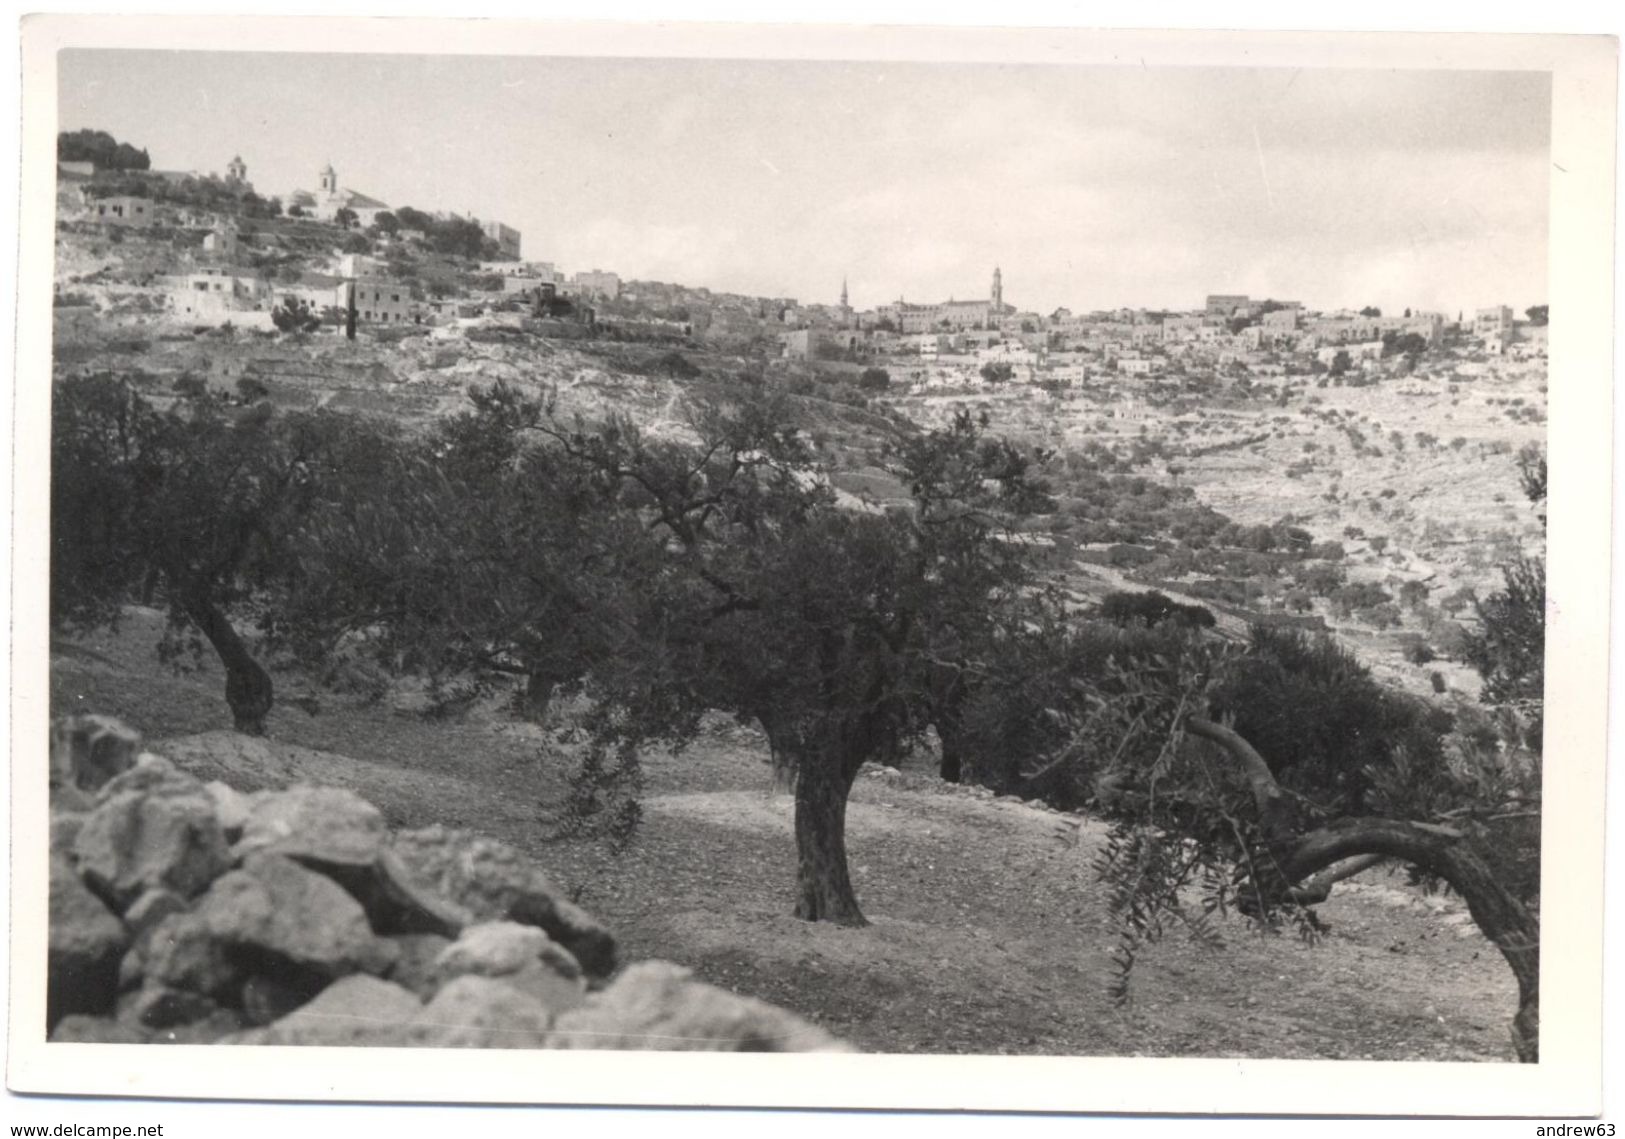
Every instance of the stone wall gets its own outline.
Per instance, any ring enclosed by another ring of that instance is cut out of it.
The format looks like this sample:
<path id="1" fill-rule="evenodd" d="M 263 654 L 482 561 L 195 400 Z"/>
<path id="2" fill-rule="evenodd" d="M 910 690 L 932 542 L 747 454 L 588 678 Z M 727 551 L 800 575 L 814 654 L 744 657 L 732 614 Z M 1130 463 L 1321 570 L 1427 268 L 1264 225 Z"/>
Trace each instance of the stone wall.
<path id="1" fill-rule="evenodd" d="M 620 967 L 612 932 L 563 896 L 542 870 L 511 846 L 464 831 L 436 827 L 390 833 L 378 809 L 348 790 L 303 784 L 245 795 L 221 782 L 204 783 L 162 756 L 141 751 L 137 734 L 105 717 L 81 716 L 57 722 L 52 736 L 49 956 L 46 1030 L 51 1041 L 753 1051 L 852 1051 L 824 1031 L 776 1007 L 705 984 L 669 962 L 647 961 Z"/>

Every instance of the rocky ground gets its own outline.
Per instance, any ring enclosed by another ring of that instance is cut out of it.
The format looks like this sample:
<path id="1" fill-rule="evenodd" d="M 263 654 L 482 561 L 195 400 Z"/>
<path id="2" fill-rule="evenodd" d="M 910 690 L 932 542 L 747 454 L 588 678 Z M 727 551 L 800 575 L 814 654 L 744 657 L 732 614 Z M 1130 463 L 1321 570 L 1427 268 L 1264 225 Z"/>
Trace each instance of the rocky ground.
<path id="1" fill-rule="evenodd" d="M 45 1026 L 54 1042 L 729 1051 L 850 1051 L 849 1047 L 783 1010 L 694 980 L 688 969 L 663 961 L 622 962 L 612 934 L 518 851 L 488 837 L 439 826 L 390 833 L 376 807 L 349 790 L 306 782 L 244 793 L 220 779 L 204 782 L 164 755 L 142 750 L 140 737 L 117 719 L 85 714 L 56 720 L 51 739 L 50 911 Z M 195 739 L 185 766 L 200 768 L 212 742 L 230 752 L 229 739 Z"/>
<path id="2" fill-rule="evenodd" d="M 107 712 L 128 719 L 185 770 L 250 792 L 305 778 L 349 788 L 376 804 L 389 827 L 459 826 L 511 845 L 543 866 L 567 895 L 615 931 L 626 959 L 664 957 L 731 991 L 773 1002 L 867 1051 L 1508 1061 L 1515 986 L 1504 965 L 1451 898 L 1425 897 L 1379 869 L 1351 882 L 1320 910 L 1332 933 L 1313 946 L 1224 921 L 1224 946 L 1214 951 L 1174 935 L 1141 954 L 1126 1007 L 1109 1000 L 1111 932 L 1090 861 L 1103 833 L 1100 823 L 938 784 L 921 756 L 901 771 L 861 777 L 848 818 L 852 870 L 870 927 L 854 930 L 796 922 L 790 915 L 794 862 L 789 800 L 772 795 L 763 745 L 754 732 L 723 722 L 681 755 L 648 755 L 644 825 L 629 848 L 617 855 L 594 843 L 549 841 L 551 815 L 571 756 L 555 737 L 486 705 L 453 722 L 425 722 L 405 697 L 368 704 L 327 695 L 317 715 L 283 705 L 270 718 L 271 742 L 247 741 L 230 734 L 217 671 L 167 675 L 152 658 L 157 615 L 135 612 L 120 633 L 55 646 L 51 671 L 54 710 Z"/>

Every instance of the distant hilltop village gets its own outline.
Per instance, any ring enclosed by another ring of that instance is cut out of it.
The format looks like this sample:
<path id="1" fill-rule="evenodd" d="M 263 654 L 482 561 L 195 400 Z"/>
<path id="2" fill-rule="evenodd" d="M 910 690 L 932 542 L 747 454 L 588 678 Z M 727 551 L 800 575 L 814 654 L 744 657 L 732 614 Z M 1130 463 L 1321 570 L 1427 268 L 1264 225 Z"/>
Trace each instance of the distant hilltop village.
<path id="1" fill-rule="evenodd" d="M 1077 383 L 1104 373 L 1150 376 L 1207 367 L 1224 374 L 1278 377 L 1296 374 L 1360 375 L 1408 368 L 1424 352 L 1450 342 L 1490 356 L 1544 356 L 1546 336 L 1544 309 L 1520 325 L 1509 306 L 1497 305 L 1455 315 L 1407 310 L 1392 316 L 1373 308 L 1311 313 L 1299 301 L 1256 300 L 1244 295 L 1211 294 L 1200 308 L 1187 311 L 1123 309 L 1076 314 L 1064 307 L 1046 314 L 1005 303 L 1002 270 L 995 267 L 987 300 L 916 304 L 900 300 L 865 311 L 853 311 L 844 282 L 839 303 L 835 306 L 784 304 L 780 320 L 794 327 L 780 334 L 786 355 L 799 358 L 918 358 L 929 363 L 906 373 L 926 386 L 957 386 L 996 375 L 994 382 Z"/>
<path id="2" fill-rule="evenodd" d="M 552 334 L 564 335 L 559 322 L 590 326 L 605 320 L 627 335 L 696 342 L 754 354 L 848 366 L 883 366 L 916 389 L 1010 383 L 1075 385 L 1106 378 L 1208 375 L 1224 378 L 1311 376 L 1339 384 L 1416 371 L 1422 359 L 1445 346 L 1478 357 L 1544 357 L 1547 310 L 1538 305 L 1521 322 L 1505 304 L 1464 312 L 1311 311 L 1298 302 L 1215 293 L 1190 310 L 1031 311 L 1006 301 L 1003 268 L 993 267 L 985 297 L 919 304 L 902 299 L 861 310 L 852 307 L 845 280 L 834 305 L 734 294 L 659 282 L 631 281 L 598 267 L 567 274 L 552 261 L 522 259 L 522 233 L 503 222 L 391 204 L 343 184 L 331 161 L 317 171 L 315 188 L 266 198 L 255 192 L 244 158 L 234 154 L 222 174 L 151 170 L 147 153 L 96 131 L 59 135 L 58 223 L 111 237 L 144 231 L 167 250 L 154 280 L 166 318 L 184 322 L 284 330 L 294 309 L 309 315 L 292 323 L 336 326 L 351 307 L 360 326 L 425 326 L 431 336 L 457 336 L 485 326 L 549 320 Z"/>
<path id="3" fill-rule="evenodd" d="M 280 197 L 257 194 L 241 154 L 232 156 L 223 174 L 151 169 L 147 155 L 98 131 L 59 136 L 57 215 L 62 225 L 88 224 L 124 233 L 134 230 L 202 232 L 169 281 L 170 311 L 180 319 L 225 321 L 241 327 L 269 326 L 276 306 L 297 303 L 320 313 L 356 301 L 358 319 L 373 324 L 421 324 L 445 315 L 466 318 L 493 306 L 485 294 L 522 295 L 553 312 L 563 301 L 586 302 L 619 295 L 620 277 L 596 268 L 566 275 L 552 262 L 522 262 L 522 232 L 501 221 L 398 205 L 343 185 L 331 161 L 317 172 L 315 189 L 295 189 Z M 452 257 L 470 265 L 479 288 L 460 290 L 450 278 L 428 284 L 403 280 L 397 269 L 422 255 Z M 290 242 L 304 246 L 297 273 L 286 252 Z M 291 223 L 321 224 L 326 232 L 300 231 Z"/>

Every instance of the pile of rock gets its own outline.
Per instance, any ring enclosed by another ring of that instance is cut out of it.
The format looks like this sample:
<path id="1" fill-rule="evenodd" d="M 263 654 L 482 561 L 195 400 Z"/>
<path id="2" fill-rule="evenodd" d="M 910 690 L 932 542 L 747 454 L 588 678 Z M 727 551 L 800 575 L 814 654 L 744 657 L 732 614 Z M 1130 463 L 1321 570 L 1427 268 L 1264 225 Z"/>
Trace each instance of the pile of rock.
<path id="1" fill-rule="evenodd" d="M 244 794 L 220 782 L 203 783 L 161 756 L 140 751 L 139 736 L 106 717 L 83 716 L 59 722 L 53 733 L 49 957 L 47 1029 L 53 1041 L 848 1052 L 848 1046 L 781 1009 L 698 982 L 679 966 L 651 960 L 617 971 L 615 939 L 601 923 L 564 898 L 543 872 L 512 847 L 470 833 L 437 827 L 390 833 L 379 810 L 348 790 L 308 785 Z"/>

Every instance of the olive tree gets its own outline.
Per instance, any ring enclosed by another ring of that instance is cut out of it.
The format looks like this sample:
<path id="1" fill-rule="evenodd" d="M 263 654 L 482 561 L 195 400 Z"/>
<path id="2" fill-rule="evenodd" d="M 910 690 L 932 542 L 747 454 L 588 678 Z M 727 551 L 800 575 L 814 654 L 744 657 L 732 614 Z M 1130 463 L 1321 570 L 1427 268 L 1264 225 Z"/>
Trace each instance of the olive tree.
<path id="1" fill-rule="evenodd" d="M 1179 654 L 1163 654 L 1117 672 L 1118 692 L 1099 703 L 1118 724 L 1120 769 L 1108 804 L 1117 821 L 1097 864 L 1120 924 L 1118 993 L 1124 993 L 1137 946 L 1177 920 L 1202 939 L 1217 938 L 1210 915 L 1233 907 L 1267 925 L 1291 918 L 1311 937 L 1323 928 L 1311 907 L 1327 898 L 1336 882 L 1387 859 L 1408 865 L 1419 881 L 1445 884 L 1463 898 L 1475 922 L 1508 963 L 1520 988 L 1512 1039 L 1521 1060 L 1538 1055 L 1539 924 L 1528 876 L 1512 872 L 1499 849 L 1508 839 L 1507 821 L 1528 807 L 1503 780 L 1485 778 L 1467 753 L 1448 754 L 1443 721 L 1408 697 L 1381 689 L 1358 663 L 1331 642 L 1256 635 L 1246 648 L 1193 637 Z M 1185 893 L 1195 886 L 1202 902 L 1195 907 Z"/>
<path id="2" fill-rule="evenodd" d="M 107 374 L 69 378 L 56 386 L 53 400 L 51 622 L 68 631 L 115 625 L 126 603 L 162 596 L 169 622 L 159 653 L 172 660 L 199 636 L 214 649 L 226 671 L 225 693 L 237 731 L 262 735 L 273 700 L 273 683 L 240 632 L 241 619 L 254 616 L 257 587 L 275 570 L 312 494 L 309 463 L 325 435 L 323 416 L 278 418 L 267 403 L 246 408 L 196 387 L 163 410 L 147 400 L 123 377 Z"/>

